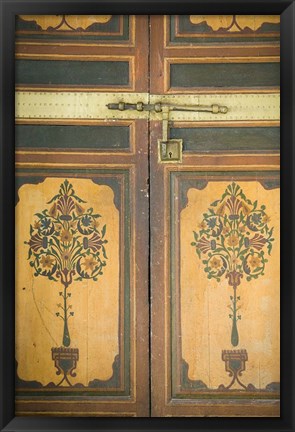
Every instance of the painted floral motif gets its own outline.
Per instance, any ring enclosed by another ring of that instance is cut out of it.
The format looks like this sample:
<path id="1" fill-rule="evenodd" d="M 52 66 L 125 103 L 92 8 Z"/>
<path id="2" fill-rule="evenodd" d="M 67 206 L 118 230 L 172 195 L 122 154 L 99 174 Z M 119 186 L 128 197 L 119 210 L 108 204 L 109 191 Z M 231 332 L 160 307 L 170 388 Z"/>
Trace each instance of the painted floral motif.
<path id="1" fill-rule="evenodd" d="M 67 303 L 72 294 L 67 290 L 73 281 L 80 281 L 87 279 L 97 280 L 103 273 L 107 258 L 105 246 L 107 242 L 105 238 L 106 230 L 106 224 L 100 229 L 99 219 L 101 215 L 94 212 L 93 208 L 84 209 L 85 202 L 75 194 L 72 184 L 66 179 L 61 185 L 58 193 L 47 203 L 51 206 L 36 214 L 36 219 L 30 227 L 30 239 L 26 243 L 29 247 L 28 259 L 30 260 L 30 265 L 34 270 L 34 277 L 42 276 L 54 281 L 60 281 L 63 286 L 63 291 L 58 292 L 62 300 L 57 306 L 56 316 L 62 319 L 64 326 L 63 339 L 62 343 L 64 347 L 69 347 L 71 342 L 68 326 L 68 319 L 74 315 L 72 306 Z"/>
<path id="2" fill-rule="evenodd" d="M 93 24 L 97 23 L 102 24 L 108 23 L 111 19 L 113 15 L 19 15 L 20 18 L 25 21 L 31 21 L 35 22 L 42 30 L 69 31 L 78 31 L 85 30 Z"/>
<path id="3" fill-rule="evenodd" d="M 234 295 L 230 297 L 231 303 L 229 317 L 232 321 L 232 327 L 231 342 L 233 346 L 237 346 L 239 342 L 237 323 L 242 318 L 238 313 L 240 296 L 237 296 L 237 289 L 243 277 L 248 281 L 255 279 L 264 274 L 265 266 L 268 261 L 264 253 L 271 254 L 273 238 L 273 228 L 269 228 L 268 223 L 271 220 L 264 205 L 258 206 L 257 200 L 253 202 L 247 198 L 238 184 L 232 183 L 226 189 L 221 198 L 212 203 L 206 213 L 203 214 L 203 220 L 199 225 L 200 231 L 194 231 L 194 240 L 191 244 L 195 249 L 198 256 L 202 261 L 208 279 L 215 279 L 220 282 L 223 276 L 228 280 L 228 284 L 233 287 Z"/>
<path id="4" fill-rule="evenodd" d="M 205 22 L 213 31 L 232 32 L 252 31 L 256 31 L 260 29 L 264 23 L 277 24 L 280 22 L 280 15 L 190 15 L 190 20 L 192 24 L 199 24 Z"/>

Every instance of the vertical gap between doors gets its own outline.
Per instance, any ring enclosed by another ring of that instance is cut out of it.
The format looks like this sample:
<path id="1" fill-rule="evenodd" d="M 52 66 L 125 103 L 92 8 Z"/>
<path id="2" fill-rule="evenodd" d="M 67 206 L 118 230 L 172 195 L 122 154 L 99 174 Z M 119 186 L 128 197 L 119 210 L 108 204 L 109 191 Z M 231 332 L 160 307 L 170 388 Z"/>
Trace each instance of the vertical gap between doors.
<path id="1" fill-rule="evenodd" d="M 151 140 L 150 119 L 148 123 L 148 177 L 147 182 L 148 198 L 149 219 L 148 236 L 149 241 L 148 248 L 148 288 L 149 310 L 149 333 L 148 331 L 149 342 L 148 347 L 149 345 L 149 417 L 151 417 L 151 382 L 152 384 L 151 376 L 152 372 L 151 361 L 151 348 L 152 350 L 151 341 L 151 279 L 151 202 L 150 189 L 151 167 L 150 161 L 151 147 Z M 148 79 L 148 103 L 150 103 L 151 74 L 150 73 L 150 58 L 151 36 L 151 25 L 150 16 L 148 16 Z"/>

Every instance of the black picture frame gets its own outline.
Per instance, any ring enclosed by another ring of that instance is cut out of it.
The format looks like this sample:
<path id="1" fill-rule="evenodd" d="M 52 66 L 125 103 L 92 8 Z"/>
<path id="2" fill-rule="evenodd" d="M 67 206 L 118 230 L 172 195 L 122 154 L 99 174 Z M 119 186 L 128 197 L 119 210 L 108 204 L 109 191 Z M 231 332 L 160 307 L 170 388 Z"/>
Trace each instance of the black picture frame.
<path id="1" fill-rule="evenodd" d="M 224 431 L 232 430 L 236 432 L 257 431 L 275 431 L 288 432 L 295 431 L 294 377 L 295 319 L 294 269 L 295 265 L 293 220 L 294 216 L 294 139 L 295 79 L 294 72 L 295 58 L 294 54 L 295 42 L 295 1 L 275 0 L 205 0 L 201 1 L 157 0 L 142 1 L 138 0 L 121 1 L 77 0 L 62 1 L 54 0 L 36 0 L 26 1 L 0 0 L 1 28 L 1 141 L 0 158 L 1 164 L 0 231 L 1 241 L 0 264 L 0 333 L 1 337 L 0 360 L 0 431 L 76 431 L 143 430 L 147 431 L 172 430 Z M 14 412 L 14 279 L 14 165 L 14 33 L 15 15 L 22 14 L 65 14 L 189 14 L 281 14 L 281 227 L 281 377 L 281 418 L 139 418 L 131 419 L 125 418 L 15 417 Z"/>

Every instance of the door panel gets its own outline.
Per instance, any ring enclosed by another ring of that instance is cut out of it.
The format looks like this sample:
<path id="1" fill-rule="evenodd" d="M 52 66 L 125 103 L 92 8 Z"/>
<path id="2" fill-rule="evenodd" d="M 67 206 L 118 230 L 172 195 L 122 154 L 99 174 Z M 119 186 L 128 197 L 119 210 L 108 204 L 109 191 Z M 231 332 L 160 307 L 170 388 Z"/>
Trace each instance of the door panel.
<path id="1" fill-rule="evenodd" d="M 107 111 L 106 104 L 121 97 L 121 91 L 147 91 L 147 61 L 138 59 L 139 52 L 147 51 L 147 17 L 34 17 L 19 17 L 17 24 L 16 153 L 16 220 L 22 222 L 17 224 L 16 263 L 17 272 L 16 289 L 16 415 L 86 416 L 145 416 L 149 415 L 148 286 L 148 199 L 147 195 L 148 163 L 148 124 L 146 119 L 107 119 L 100 113 Z"/>
<path id="2" fill-rule="evenodd" d="M 155 98 L 184 106 L 183 111 L 170 112 L 168 138 L 182 139 L 182 163 L 159 164 L 157 145 L 162 133 L 160 121 L 151 122 L 151 224 L 152 354 L 152 410 L 152 416 L 279 416 L 279 408 L 279 138 L 279 17 L 189 16 L 151 17 L 151 88 Z M 185 108 L 197 104 L 205 105 L 219 104 L 228 108 L 227 114 L 205 112 L 185 112 Z"/>
<path id="3" fill-rule="evenodd" d="M 130 91 L 147 91 L 147 73 L 137 73 L 146 69 L 148 58 L 140 55 L 147 45 L 147 17 L 121 16 L 110 15 L 74 16 L 63 15 L 55 16 L 21 16 L 16 19 L 16 78 L 17 88 L 39 88 L 54 89 L 71 88 L 77 90 L 95 90 L 122 91 L 122 89 Z"/>
<path id="4" fill-rule="evenodd" d="M 192 398 L 197 391 L 212 388 L 220 390 L 227 386 L 221 380 L 231 381 L 224 373 L 224 366 L 220 359 L 220 354 L 231 345 L 240 347 L 240 342 L 249 349 L 249 362 L 246 366 L 245 378 L 251 381 L 246 387 L 241 377 L 232 387 L 240 391 L 245 386 L 248 390 L 266 389 L 274 388 L 279 380 L 279 341 L 277 333 L 279 326 L 279 296 L 278 289 L 279 235 L 278 211 L 274 210 L 279 203 L 278 176 L 271 172 L 263 172 L 258 177 L 257 172 L 199 172 L 170 173 L 171 196 L 179 198 L 171 201 L 171 237 L 173 241 L 171 247 L 171 273 L 173 300 L 176 304 L 177 313 L 173 317 L 172 334 L 172 365 L 175 352 L 182 353 L 187 362 L 180 358 L 175 358 L 175 370 L 172 374 L 173 383 L 172 394 L 175 398 L 184 392 Z M 231 277 L 237 277 L 237 301 L 233 298 Z M 239 220 L 233 218 L 237 209 L 231 208 L 231 203 L 243 209 Z M 264 263 L 263 245 L 272 251 L 266 258 L 268 264 Z M 182 374 L 177 382 L 177 364 L 182 361 L 185 363 L 179 366 Z M 255 206 L 253 196 L 258 199 L 257 212 L 253 210 Z M 192 249 L 197 252 L 195 261 L 191 259 Z M 276 239 L 269 237 L 268 232 L 277 233 Z M 240 245 L 233 252 L 234 244 L 242 242 L 239 256 Z M 269 309 L 273 311 L 272 320 L 268 322 Z M 257 218 L 262 221 L 260 225 L 251 223 Z M 233 311 L 236 307 L 238 315 L 234 321 Z M 176 343 L 181 340 L 182 350 Z M 259 393 L 255 392 L 251 397 L 257 397 Z M 265 222 L 271 219 L 271 225 Z M 239 355 L 243 354 L 240 348 Z M 179 270 L 177 263 L 181 264 Z"/>
<path id="5" fill-rule="evenodd" d="M 279 416 L 279 152 L 280 148 L 279 43 L 279 16 L 68 16 L 19 16 L 16 21 L 16 215 L 17 224 L 16 339 L 16 415 L 137 416 L 188 416 Z M 173 162 L 169 158 L 169 139 L 182 140 L 181 157 Z"/>
<path id="6" fill-rule="evenodd" d="M 170 29 L 170 35 L 167 37 L 169 45 L 189 45 L 189 43 L 193 43 L 201 48 L 211 48 L 212 43 L 226 43 L 235 42 L 235 45 L 240 42 L 249 42 L 255 38 L 255 42 L 277 42 L 280 36 L 279 25 L 280 17 L 272 15 L 194 15 L 180 15 L 167 18 L 166 24 L 166 29 Z M 243 46 L 248 52 L 252 52 L 256 49 L 251 46 Z M 273 47 L 270 44 L 267 48 L 269 54 Z M 236 51 L 236 46 L 232 45 L 231 47 L 226 46 Z"/>

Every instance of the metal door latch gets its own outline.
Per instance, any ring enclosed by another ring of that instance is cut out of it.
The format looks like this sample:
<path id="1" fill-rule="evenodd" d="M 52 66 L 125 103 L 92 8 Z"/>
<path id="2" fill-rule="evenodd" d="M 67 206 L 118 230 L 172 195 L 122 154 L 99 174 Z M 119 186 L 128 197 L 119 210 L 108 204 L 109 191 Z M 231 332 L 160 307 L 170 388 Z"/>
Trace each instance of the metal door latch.
<path id="1" fill-rule="evenodd" d="M 144 111 L 154 111 L 157 113 L 162 113 L 162 139 L 158 139 L 158 161 L 164 163 L 178 163 L 182 162 L 182 155 L 183 139 L 168 139 L 169 121 L 169 113 L 172 111 L 180 111 L 209 112 L 215 114 L 219 113 L 224 114 L 228 113 L 228 108 L 225 106 L 221 106 L 216 104 L 208 105 L 175 105 L 167 103 L 162 103 L 160 102 L 152 104 L 146 104 L 142 102 L 132 103 L 126 103 L 122 101 L 118 103 L 111 103 L 107 104 L 108 109 L 113 110 L 118 110 L 122 111 L 129 110 L 141 112 Z"/>

